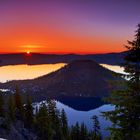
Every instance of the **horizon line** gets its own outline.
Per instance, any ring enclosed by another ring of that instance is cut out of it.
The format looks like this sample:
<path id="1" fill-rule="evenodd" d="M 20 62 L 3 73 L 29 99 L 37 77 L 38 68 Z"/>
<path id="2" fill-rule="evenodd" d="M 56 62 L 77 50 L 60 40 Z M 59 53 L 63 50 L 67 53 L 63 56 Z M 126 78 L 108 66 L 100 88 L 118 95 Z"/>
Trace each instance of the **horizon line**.
<path id="1" fill-rule="evenodd" d="M 118 51 L 104 52 L 74 52 L 76 53 L 72 52 L 30 52 L 30 54 L 45 54 L 48 55 L 46 54 L 52 55 L 50 54 L 55 55 L 71 55 L 69 54 L 78 55 L 90 55 L 95 54 L 93 55 L 98 54 L 103 54 L 118 53 L 125 52 L 125 50 L 123 51 Z M 0 55 L 13 54 L 27 54 L 27 52 L 0 52 Z"/>

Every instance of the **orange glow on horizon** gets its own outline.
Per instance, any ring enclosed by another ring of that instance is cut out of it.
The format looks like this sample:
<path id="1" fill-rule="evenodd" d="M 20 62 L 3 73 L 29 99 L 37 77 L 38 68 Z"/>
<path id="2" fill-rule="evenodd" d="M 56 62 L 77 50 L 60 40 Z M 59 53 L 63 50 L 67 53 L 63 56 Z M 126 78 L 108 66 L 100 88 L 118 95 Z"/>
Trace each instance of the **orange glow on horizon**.
<path id="1" fill-rule="evenodd" d="M 135 28 L 136 24 L 135 24 L 137 20 L 138 22 L 139 12 L 140 9 L 137 4 L 133 5 L 137 7 L 135 7 L 132 14 L 128 7 L 128 5 L 122 2 L 117 4 L 112 2 L 93 2 L 92 0 L 84 3 L 78 0 L 72 1 L 65 0 L 65 2 L 57 0 L 55 1 L 51 0 L 41 1 L 15 1 L 9 2 L 5 1 L 0 4 L 0 14 L 1 18 L 0 25 L 0 54 L 7 53 L 24 53 L 26 54 L 29 49 L 33 53 L 42 53 L 67 54 L 71 53 L 78 54 L 90 54 L 120 52 L 125 50 L 124 45 L 127 44 L 127 40 L 131 40 L 133 37 L 133 32 Z M 121 12 L 122 14 L 121 8 L 125 8 L 126 12 L 120 16 Z M 132 15 L 136 15 L 135 17 Z M 120 8 L 120 10 L 117 9 Z"/>
<path id="2" fill-rule="evenodd" d="M 63 53 L 67 54 L 72 53 L 81 54 L 104 53 L 115 52 L 119 52 L 124 51 L 124 46 L 122 45 L 126 42 L 127 38 L 112 38 L 109 36 L 103 36 L 105 35 L 97 36 L 89 36 L 76 34 L 58 30 L 50 29 L 46 27 L 47 28 L 43 30 L 41 27 L 36 28 L 34 27 L 21 28 L 17 27 L 13 27 L 14 31 L 11 31 L 9 28 L 8 34 L 3 34 L 3 36 L 0 35 L 1 39 L 0 40 L 0 53 L 17 53 L 26 52 L 29 50 L 33 53 L 48 53 L 63 54 Z"/>
<path id="3" fill-rule="evenodd" d="M 45 51 L 47 52 L 41 51 L 28 51 L 30 52 L 26 51 L 17 51 L 19 52 L 14 51 L 8 52 L 9 51 L 5 52 L 0 52 L 0 54 L 20 54 L 21 53 L 29 55 L 34 54 L 56 54 L 60 55 L 67 54 L 77 54 L 81 55 L 94 54 L 99 54 L 114 53 L 119 53 L 127 50 L 124 49 L 123 50 L 113 51 L 114 50 L 108 51 L 99 51 L 95 52 L 93 51 L 94 52 L 90 51 L 85 52 L 79 51 L 74 52 L 66 51 L 62 52 L 64 51 L 61 52 L 57 51 Z"/>

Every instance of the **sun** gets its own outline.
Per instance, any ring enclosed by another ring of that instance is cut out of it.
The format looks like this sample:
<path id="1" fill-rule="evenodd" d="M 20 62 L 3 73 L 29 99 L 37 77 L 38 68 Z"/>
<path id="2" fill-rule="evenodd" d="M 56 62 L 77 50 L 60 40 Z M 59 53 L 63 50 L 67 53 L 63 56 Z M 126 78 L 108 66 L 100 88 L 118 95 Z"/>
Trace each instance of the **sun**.
<path id="1" fill-rule="evenodd" d="M 25 52 L 29 55 L 31 52 L 29 51 Z"/>

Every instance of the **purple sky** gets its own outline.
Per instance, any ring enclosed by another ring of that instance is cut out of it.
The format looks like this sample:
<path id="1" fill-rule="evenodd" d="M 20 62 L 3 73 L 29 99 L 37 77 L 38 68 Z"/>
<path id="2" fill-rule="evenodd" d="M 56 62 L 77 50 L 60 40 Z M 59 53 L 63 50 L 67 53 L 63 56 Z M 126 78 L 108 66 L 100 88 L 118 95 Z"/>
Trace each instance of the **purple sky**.
<path id="1" fill-rule="evenodd" d="M 123 44 L 126 44 L 126 39 L 132 39 L 136 26 L 140 21 L 140 0 L 23 0 L 19 1 L 13 0 L 5 0 L 0 2 L 0 52 L 11 52 L 28 51 L 26 50 L 48 53 L 46 52 L 64 53 L 62 52 L 87 53 L 95 53 L 116 51 L 120 51 L 124 50 Z M 26 46 L 30 46 L 29 48 Z"/>

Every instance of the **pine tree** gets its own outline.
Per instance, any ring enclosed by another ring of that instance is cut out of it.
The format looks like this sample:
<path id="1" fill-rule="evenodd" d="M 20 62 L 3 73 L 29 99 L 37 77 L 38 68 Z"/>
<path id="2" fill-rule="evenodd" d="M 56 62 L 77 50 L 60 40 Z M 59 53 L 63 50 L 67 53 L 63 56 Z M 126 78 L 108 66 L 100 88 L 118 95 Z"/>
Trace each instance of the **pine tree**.
<path id="1" fill-rule="evenodd" d="M 115 105 L 115 110 L 104 113 L 104 114 L 106 118 L 111 120 L 113 124 L 111 128 L 109 128 L 111 132 L 111 140 L 127 140 L 139 140 L 140 136 L 140 23 L 136 32 L 136 33 L 135 37 L 133 41 L 128 41 L 128 46 L 126 46 L 128 50 L 128 51 L 124 59 L 125 61 L 124 66 L 126 74 L 127 73 L 128 73 L 126 77 L 130 80 L 126 80 L 124 89 L 121 89 L 113 93 L 112 93 L 111 97 L 108 98 L 108 101 Z"/>
<path id="2" fill-rule="evenodd" d="M 57 116 L 56 114 L 57 112 L 56 104 L 54 100 L 48 99 L 47 102 L 47 107 L 48 113 L 52 120 L 55 121 L 55 120 Z"/>
<path id="3" fill-rule="evenodd" d="M 54 100 L 48 99 L 47 102 L 47 108 L 50 119 L 52 123 L 53 124 L 51 124 L 54 131 L 55 131 L 55 135 L 57 138 L 57 140 L 62 140 L 63 139 L 63 135 L 61 127 L 61 119 L 59 110 L 56 108 L 56 104 Z"/>
<path id="4" fill-rule="evenodd" d="M 32 128 L 33 124 L 33 109 L 32 104 L 31 97 L 28 96 L 27 99 L 27 104 L 25 106 L 25 120 L 24 118 L 25 122 L 25 126 L 28 128 Z"/>
<path id="5" fill-rule="evenodd" d="M 4 102 L 2 92 L 0 90 L 0 117 L 4 117 L 5 113 L 4 112 Z"/>
<path id="6" fill-rule="evenodd" d="M 71 139 L 74 140 L 80 140 L 80 127 L 78 122 L 73 126 L 71 128 Z"/>
<path id="7" fill-rule="evenodd" d="M 15 120 L 15 112 L 16 108 L 15 107 L 15 103 L 13 98 L 13 94 L 12 96 L 11 94 L 8 100 L 8 113 L 7 111 L 8 115 L 7 113 L 8 119 L 10 122 L 14 122 Z"/>
<path id="8" fill-rule="evenodd" d="M 88 132 L 87 128 L 84 123 L 82 123 L 80 129 L 80 140 L 88 140 Z"/>
<path id="9" fill-rule="evenodd" d="M 99 140 L 101 136 L 100 131 L 100 124 L 99 123 L 98 118 L 95 114 L 91 119 L 93 120 L 93 140 Z"/>
<path id="10" fill-rule="evenodd" d="M 72 124 L 70 131 L 70 134 L 71 140 L 74 140 L 75 134 L 75 128 Z"/>
<path id="11" fill-rule="evenodd" d="M 38 135 L 40 138 L 40 140 L 52 140 L 53 135 L 53 131 L 51 127 L 51 122 L 49 118 L 49 113 L 48 115 L 47 109 L 45 104 L 42 104 L 40 108 L 39 107 L 39 111 L 37 115 L 36 116 L 36 130 L 38 134 Z"/>
<path id="12" fill-rule="evenodd" d="M 69 132 L 68 128 L 68 125 L 66 113 L 65 113 L 64 109 L 62 109 L 61 114 L 61 123 L 62 127 L 61 125 L 63 134 L 63 136 L 66 138 L 64 139 L 68 139 L 69 136 L 68 132 L 69 134 L 68 130 Z"/>
<path id="13" fill-rule="evenodd" d="M 24 109 L 22 101 L 20 94 L 19 88 L 17 86 L 15 92 L 14 96 L 16 111 L 16 115 L 17 119 L 24 120 Z"/>

